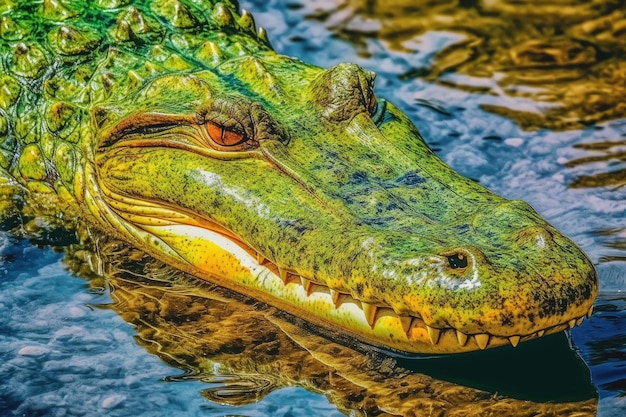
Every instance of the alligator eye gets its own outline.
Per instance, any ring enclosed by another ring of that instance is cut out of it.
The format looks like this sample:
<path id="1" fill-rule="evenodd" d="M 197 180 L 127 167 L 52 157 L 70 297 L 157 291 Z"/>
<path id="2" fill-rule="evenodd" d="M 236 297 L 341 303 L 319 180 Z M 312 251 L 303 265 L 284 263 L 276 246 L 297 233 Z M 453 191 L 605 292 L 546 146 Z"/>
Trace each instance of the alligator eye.
<path id="1" fill-rule="evenodd" d="M 229 147 L 239 145 L 247 141 L 247 137 L 242 133 L 238 132 L 228 129 L 221 125 L 211 122 L 207 122 L 207 130 L 210 137 L 217 145 Z"/>
<path id="2" fill-rule="evenodd" d="M 456 253 L 447 257 L 448 259 L 449 264 L 452 269 L 458 269 L 465 268 L 469 265 L 468 264 L 467 256 L 461 253 Z"/>

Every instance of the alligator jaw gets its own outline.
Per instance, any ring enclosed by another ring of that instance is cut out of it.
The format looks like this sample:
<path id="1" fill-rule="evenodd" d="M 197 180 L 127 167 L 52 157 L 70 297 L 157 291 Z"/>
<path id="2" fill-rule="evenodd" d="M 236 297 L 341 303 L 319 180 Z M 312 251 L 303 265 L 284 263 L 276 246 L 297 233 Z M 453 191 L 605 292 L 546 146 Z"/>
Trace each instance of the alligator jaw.
<path id="1" fill-rule="evenodd" d="M 194 226 L 177 225 L 168 227 L 177 235 L 184 236 L 202 247 L 209 246 L 213 248 L 206 255 L 211 258 L 210 264 L 217 258 L 236 258 L 233 275 L 215 277 L 216 269 L 204 270 L 197 264 L 192 267 L 196 275 L 207 276 L 211 280 L 237 291 L 250 291 L 254 296 L 293 314 L 325 327 L 330 325 L 355 334 L 372 344 L 407 352 L 420 353 L 452 353 L 477 350 L 510 344 L 515 347 L 521 342 L 569 329 L 582 323 L 585 316 L 573 318 L 563 323 L 536 331 L 531 334 L 506 336 L 487 334 L 465 334 L 453 328 L 436 328 L 428 326 L 419 315 L 398 315 L 388 306 L 365 303 L 348 294 L 334 290 L 310 278 L 292 274 L 285 269 L 277 266 L 249 248 L 244 248 L 219 233 Z M 224 262 L 224 270 L 229 269 Z M 591 316 L 591 308 L 586 315 Z"/>
<path id="2" fill-rule="evenodd" d="M 456 353 L 507 345 L 515 347 L 521 342 L 566 330 L 581 324 L 585 316 L 571 318 L 565 322 L 526 334 L 513 335 L 467 334 L 453 328 L 434 328 L 425 323 L 418 313 L 414 315 L 397 314 L 390 306 L 362 302 L 350 294 L 330 288 L 313 277 L 307 277 L 293 273 L 289 268 L 279 267 L 226 229 L 196 215 L 188 215 L 161 205 L 124 197 L 103 187 L 115 212 L 127 222 L 134 224 L 133 237 L 151 241 L 155 236 L 174 253 L 179 255 L 175 262 L 179 268 L 228 288 L 254 297 L 323 327 L 341 330 L 342 335 L 348 332 L 371 344 L 398 351 L 427 354 Z M 158 258 L 164 257 L 161 250 L 150 254 Z M 591 308 L 585 315 L 591 317 Z"/>

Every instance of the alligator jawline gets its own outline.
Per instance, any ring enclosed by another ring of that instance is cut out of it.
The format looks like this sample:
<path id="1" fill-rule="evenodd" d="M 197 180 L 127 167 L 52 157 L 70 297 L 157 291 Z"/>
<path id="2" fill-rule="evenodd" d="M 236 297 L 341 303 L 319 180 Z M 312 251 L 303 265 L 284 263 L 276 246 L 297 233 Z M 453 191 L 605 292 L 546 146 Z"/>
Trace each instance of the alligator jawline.
<path id="1" fill-rule="evenodd" d="M 434 352 L 446 347 L 450 351 L 466 351 L 510 344 L 515 347 L 520 342 L 569 329 L 582 323 L 583 316 L 524 335 L 502 336 L 487 333 L 475 334 L 466 334 L 454 328 L 436 328 L 428 326 L 418 313 L 410 315 L 399 315 L 390 307 L 381 303 L 375 304 L 365 303 L 347 292 L 329 288 L 326 284 L 296 273 L 291 269 L 280 267 L 247 244 L 233 232 L 210 220 L 196 214 L 186 213 L 178 207 L 169 206 L 165 203 L 128 197 L 112 191 L 101 183 L 101 188 L 112 210 L 121 218 L 147 235 L 154 237 L 166 232 L 183 235 L 207 245 L 217 247 L 234 256 L 249 276 L 237 282 L 232 277 L 199 267 L 180 253 L 180 258 L 185 261 L 179 267 L 197 275 L 202 276 L 232 290 L 241 292 L 244 286 L 251 295 L 323 327 L 327 327 L 331 324 L 363 337 L 370 343 L 403 351 L 424 352 L 424 345 L 432 347 Z M 380 333 L 391 335 L 391 340 L 379 341 Z M 158 258 L 164 255 L 157 253 L 151 253 Z M 411 349 L 413 343 L 421 346 Z M 590 317 L 591 309 L 586 316 Z"/>

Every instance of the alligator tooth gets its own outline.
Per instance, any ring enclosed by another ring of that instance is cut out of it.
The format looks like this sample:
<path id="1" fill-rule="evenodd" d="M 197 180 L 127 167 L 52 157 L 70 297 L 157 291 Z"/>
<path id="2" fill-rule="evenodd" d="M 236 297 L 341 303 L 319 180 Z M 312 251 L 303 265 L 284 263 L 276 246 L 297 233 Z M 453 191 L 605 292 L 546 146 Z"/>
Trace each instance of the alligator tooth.
<path id="1" fill-rule="evenodd" d="M 373 328 L 375 323 L 376 317 L 378 311 L 378 307 L 374 305 L 363 302 L 361 302 L 361 305 L 365 315 L 365 317 L 369 325 Z"/>
<path id="2" fill-rule="evenodd" d="M 460 346 L 465 346 L 466 342 L 467 344 L 468 337 L 465 333 L 459 332 L 461 331 L 456 330 L 456 334 L 458 342 Z"/>
<path id="3" fill-rule="evenodd" d="M 480 349 L 483 350 L 487 347 L 490 338 L 489 334 L 476 334 L 474 336 L 477 344 Z"/>
<path id="4" fill-rule="evenodd" d="M 588 319 L 591 318 L 593 311 L 593 305 L 586 314 L 586 316 Z"/>
<path id="5" fill-rule="evenodd" d="M 584 320 L 584 316 L 581 317 L 576 320 L 576 324 L 577 326 L 581 324 L 582 324 L 583 320 Z"/>
<path id="6" fill-rule="evenodd" d="M 282 280 L 284 284 L 287 284 L 288 278 L 288 272 L 284 269 L 279 268 L 281 267 L 277 267 L 279 274 L 280 279 Z"/>
<path id="7" fill-rule="evenodd" d="M 568 325 L 570 329 L 574 327 L 576 324 L 576 319 L 571 319 L 568 323 Z"/>
<path id="8" fill-rule="evenodd" d="M 427 325 L 426 327 L 430 340 L 433 345 L 435 345 L 438 343 L 440 335 L 440 330 L 435 328 L 431 328 L 431 327 Z"/>
<path id="9" fill-rule="evenodd" d="M 541 330 L 537 332 L 537 336 L 540 337 L 541 337 L 545 334 L 545 330 Z"/>
<path id="10" fill-rule="evenodd" d="M 311 292 L 313 285 L 312 281 L 309 280 L 301 276 L 300 278 L 301 282 L 302 285 L 305 291 L 307 296 L 308 296 L 312 293 Z"/>
<path id="11" fill-rule="evenodd" d="M 341 294 L 337 291 L 332 289 L 330 289 L 330 294 L 335 308 L 338 308 L 340 304 L 339 299 Z"/>
<path id="12" fill-rule="evenodd" d="M 258 265 L 262 265 L 264 263 L 265 259 L 265 257 L 260 253 L 258 251 L 256 257 Z"/>
<path id="13" fill-rule="evenodd" d="M 513 347 L 515 347 L 517 346 L 519 342 L 521 337 L 517 335 L 516 336 L 512 336 L 508 338 L 509 341 Z"/>
<path id="14" fill-rule="evenodd" d="M 409 335 L 412 323 L 413 317 L 409 316 L 398 316 L 399 319 L 403 329 L 407 336 L 408 337 Z"/>

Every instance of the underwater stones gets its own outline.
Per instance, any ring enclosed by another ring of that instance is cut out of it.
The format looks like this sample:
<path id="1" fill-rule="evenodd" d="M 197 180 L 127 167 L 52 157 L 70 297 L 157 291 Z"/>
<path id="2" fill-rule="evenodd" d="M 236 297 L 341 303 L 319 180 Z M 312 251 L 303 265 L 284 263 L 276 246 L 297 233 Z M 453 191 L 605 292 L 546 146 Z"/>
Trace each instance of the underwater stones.
<path id="1" fill-rule="evenodd" d="M 147 60 L 143 66 L 143 69 L 147 76 L 154 76 L 159 74 L 165 72 L 163 68 L 155 63 Z"/>
<path id="2" fill-rule="evenodd" d="M 168 21 L 173 27 L 183 29 L 199 26 L 200 22 L 197 17 L 190 10 L 186 5 L 176 0 L 156 0 L 151 3 L 151 8 L 154 12 Z"/>
<path id="3" fill-rule="evenodd" d="M 108 97 L 113 87 L 117 84 L 116 77 L 113 73 L 109 72 L 101 72 L 98 77 L 100 82 L 99 85 L 104 88 L 99 90 L 104 90 L 106 93 L 105 97 Z"/>
<path id="4" fill-rule="evenodd" d="M 48 20 L 57 21 L 62 21 L 74 16 L 78 14 L 77 12 L 72 10 L 65 6 L 61 0 L 43 0 L 43 3 L 41 7 L 41 13 L 44 18 Z"/>
<path id="5" fill-rule="evenodd" d="M 10 68 L 12 72 L 19 76 L 30 78 L 37 78 L 43 74 L 49 65 L 44 52 L 39 46 L 35 45 L 29 46 L 24 43 L 19 43 L 14 49 Z"/>
<path id="6" fill-rule="evenodd" d="M 76 55 L 87 54 L 93 51 L 99 44 L 100 40 L 97 34 L 90 30 L 80 29 L 65 25 L 57 28 L 50 33 L 48 37 L 52 48 L 58 53 L 64 55 Z"/>
<path id="7" fill-rule="evenodd" d="M 18 98 L 21 88 L 19 83 L 13 78 L 7 75 L 0 75 L 0 106 L 3 110 L 7 110 L 14 105 Z"/>

